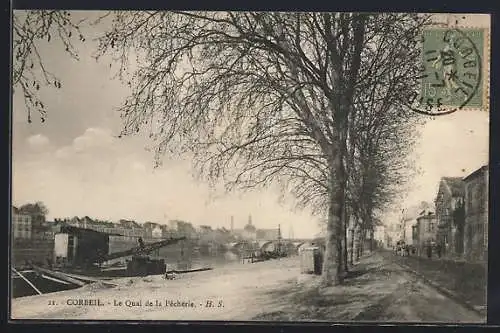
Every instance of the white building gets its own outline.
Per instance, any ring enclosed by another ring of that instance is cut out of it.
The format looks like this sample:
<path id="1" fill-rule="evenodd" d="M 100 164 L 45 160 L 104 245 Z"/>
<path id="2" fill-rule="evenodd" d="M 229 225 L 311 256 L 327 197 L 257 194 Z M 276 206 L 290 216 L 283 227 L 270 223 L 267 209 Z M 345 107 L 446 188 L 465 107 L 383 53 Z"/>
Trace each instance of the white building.
<path id="1" fill-rule="evenodd" d="M 160 225 L 156 225 L 152 230 L 152 237 L 155 238 L 162 238 L 163 236 L 163 231 Z"/>

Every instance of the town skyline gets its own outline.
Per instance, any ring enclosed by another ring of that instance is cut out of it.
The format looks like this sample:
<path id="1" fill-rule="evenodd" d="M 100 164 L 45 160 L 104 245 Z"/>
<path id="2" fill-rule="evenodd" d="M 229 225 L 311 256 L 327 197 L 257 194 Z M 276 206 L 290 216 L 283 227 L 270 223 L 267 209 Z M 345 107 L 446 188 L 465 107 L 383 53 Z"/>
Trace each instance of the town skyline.
<path id="1" fill-rule="evenodd" d="M 208 227 L 214 230 L 219 229 L 224 229 L 228 231 L 235 230 L 241 230 L 250 225 L 254 226 L 258 230 L 280 229 L 284 237 L 294 233 L 292 224 L 278 224 L 275 226 L 269 226 L 266 228 L 261 228 L 261 224 L 254 223 L 251 213 L 248 217 L 246 221 L 243 225 L 240 223 L 234 224 L 235 220 L 234 215 L 230 216 L 229 225 L 221 224 L 197 224 L 187 220 L 175 218 L 164 221 L 141 220 L 129 219 L 125 217 L 118 219 L 107 219 L 96 216 L 87 215 L 61 216 L 52 216 L 49 220 L 47 217 L 50 213 L 50 209 L 46 207 L 49 212 L 47 215 L 44 215 L 47 222 L 54 223 L 68 222 L 76 219 L 82 221 L 87 219 L 93 223 L 110 223 L 118 225 L 122 222 L 132 222 L 137 224 L 142 227 L 143 227 L 147 224 L 170 227 L 173 222 L 181 222 L 189 224 L 196 228 Z M 19 205 L 13 204 L 12 207 L 18 210 L 25 205 L 36 204 L 40 203 L 44 205 L 40 200 L 36 202 L 32 202 L 20 204 Z"/>

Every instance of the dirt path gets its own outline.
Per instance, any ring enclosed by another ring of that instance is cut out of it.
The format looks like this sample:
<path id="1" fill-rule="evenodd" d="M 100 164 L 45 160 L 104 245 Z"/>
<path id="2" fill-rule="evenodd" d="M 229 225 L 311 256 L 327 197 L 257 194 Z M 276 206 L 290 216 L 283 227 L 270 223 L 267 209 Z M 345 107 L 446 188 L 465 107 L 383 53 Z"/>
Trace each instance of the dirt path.
<path id="1" fill-rule="evenodd" d="M 401 279 L 396 289 L 381 301 L 375 304 L 371 311 L 366 311 L 360 314 L 356 319 L 361 320 L 389 322 L 411 322 L 418 323 L 422 322 L 433 323 L 476 323 L 485 322 L 486 318 L 445 296 L 412 274 L 407 272 L 398 265 L 392 264 L 389 266 L 392 271 L 393 275 L 397 275 Z"/>
<path id="2" fill-rule="evenodd" d="M 486 318 L 443 295 L 433 288 L 425 284 L 418 278 L 392 262 L 385 259 L 377 253 L 362 260 L 342 286 L 325 288 L 317 288 L 317 281 L 313 280 L 300 288 L 290 286 L 272 291 L 274 297 L 276 310 L 258 315 L 254 319 L 260 320 L 301 321 L 383 322 L 446 323 L 484 323 Z"/>

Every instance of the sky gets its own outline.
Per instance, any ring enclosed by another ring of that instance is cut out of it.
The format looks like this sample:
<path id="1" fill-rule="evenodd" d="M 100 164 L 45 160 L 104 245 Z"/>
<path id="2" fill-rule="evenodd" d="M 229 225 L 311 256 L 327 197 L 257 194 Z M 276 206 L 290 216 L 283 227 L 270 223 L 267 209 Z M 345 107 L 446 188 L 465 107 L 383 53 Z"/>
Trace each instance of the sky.
<path id="1" fill-rule="evenodd" d="M 120 118 L 116 108 L 127 96 L 128 90 L 119 81 L 110 79 L 112 74 L 108 61 L 97 62 L 90 56 L 94 45 L 91 37 L 97 31 L 87 30 L 87 44 L 79 48 L 80 60 L 76 61 L 67 56 L 60 45 L 44 43 L 40 45 L 46 67 L 58 75 L 62 82 L 61 90 L 41 89 L 41 96 L 49 110 L 46 121 L 42 124 L 36 116 L 29 125 L 23 99 L 16 93 L 13 98 L 12 159 L 12 197 L 14 206 L 42 200 L 49 209 L 48 219 L 86 215 L 102 219 L 117 220 L 123 218 L 164 223 L 172 219 L 182 219 L 195 224 L 229 228 L 232 215 L 236 228 L 241 228 L 247 223 L 249 214 L 257 228 L 275 228 L 279 223 L 285 236 L 292 230 L 295 237 L 314 237 L 320 230 L 317 217 L 312 216 L 310 211 L 300 211 L 294 208 L 292 200 L 279 203 L 279 192 L 273 188 L 263 191 L 227 194 L 210 191 L 208 185 L 192 178 L 189 159 L 180 160 L 166 156 L 162 167 L 153 169 L 153 155 L 144 149 L 149 143 L 146 138 L 138 137 L 117 138 L 121 127 Z M 488 162 L 489 114 L 483 111 L 460 111 L 446 116 L 435 117 L 421 128 L 421 136 L 413 156 L 421 173 L 411 180 L 411 190 L 396 203 L 402 207 L 425 201 L 432 201 L 436 193 L 440 176 L 465 176 Z"/>

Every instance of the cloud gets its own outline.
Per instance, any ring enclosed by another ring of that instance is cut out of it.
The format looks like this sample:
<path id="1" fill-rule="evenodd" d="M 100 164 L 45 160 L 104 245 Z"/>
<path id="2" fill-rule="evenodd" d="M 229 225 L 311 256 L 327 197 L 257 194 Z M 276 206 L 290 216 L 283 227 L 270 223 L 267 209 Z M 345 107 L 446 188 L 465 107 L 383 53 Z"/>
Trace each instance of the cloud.
<path id="1" fill-rule="evenodd" d="M 40 150 L 50 145 L 50 140 L 45 136 L 41 134 L 37 134 L 29 137 L 26 140 L 31 149 Z"/>
<path id="2" fill-rule="evenodd" d="M 67 158 L 76 153 L 81 153 L 88 152 L 93 149 L 98 149 L 102 148 L 110 150 L 115 140 L 110 130 L 105 128 L 98 128 L 92 127 L 87 129 L 82 135 L 75 138 L 70 146 L 66 146 L 62 147 L 56 151 L 56 157 L 61 158 Z"/>
<path id="3" fill-rule="evenodd" d="M 107 146 L 112 144 L 114 139 L 111 134 L 111 132 L 109 129 L 95 128 L 88 128 L 83 135 L 78 137 L 74 139 L 73 143 L 73 147 L 77 152 L 85 150 L 90 148 Z"/>

